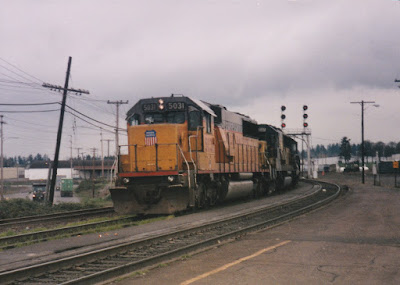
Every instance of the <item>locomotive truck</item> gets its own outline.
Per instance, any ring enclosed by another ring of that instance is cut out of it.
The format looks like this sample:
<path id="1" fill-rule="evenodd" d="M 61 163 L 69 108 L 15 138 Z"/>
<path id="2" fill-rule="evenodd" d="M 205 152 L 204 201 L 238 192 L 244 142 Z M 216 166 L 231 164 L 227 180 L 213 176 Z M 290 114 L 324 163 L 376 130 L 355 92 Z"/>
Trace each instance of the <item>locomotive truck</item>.
<path id="1" fill-rule="evenodd" d="M 267 124 L 259 124 L 248 116 L 227 110 L 224 106 L 209 103 L 188 97 L 172 95 L 168 97 L 141 99 L 127 112 L 127 125 L 128 145 L 120 146 L 116 184 L 110 191 L 115 211 L 122 214 L 132 213 L 147 214 L 168 214 L 185 210 L 189 208 L 201 208 L 214 205 L 219 202 L 245 197 L 260 197 L 297 184 L 299 177 L 299 160 L 296 141 L 286 135 L 279 129 Z"/>

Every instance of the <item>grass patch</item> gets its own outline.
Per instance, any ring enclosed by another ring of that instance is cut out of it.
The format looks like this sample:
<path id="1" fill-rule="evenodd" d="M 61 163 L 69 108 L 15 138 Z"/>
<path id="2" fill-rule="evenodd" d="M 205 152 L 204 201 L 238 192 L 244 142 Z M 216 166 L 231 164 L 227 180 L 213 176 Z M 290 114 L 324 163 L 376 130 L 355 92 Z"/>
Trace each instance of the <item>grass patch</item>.
<path id="1" fill-rule="evenodd" d="M 92 208 L 102 207 L 106 203 L 100 203 L 100 199 L 92 201 L 93 200 L 87 200 L 81 203 L 62 203 L 51 206 L 45 203 L 41 203 L 33 201 L 26 199 L 12 199 L 10 200 L 0 201 L 0 219 L 6 219 L 22 217 L 27 216 L 31 216 L 42 215 L 60 212 L 67 212 L 76 210 L 80 210 Z"/>
<path id="2" fill-rule="evenodd" d="M 168 220 L 174 218 L 174 215 L 171 215 L 167 216 L 163 216 L 147 219 L 136 222 L 137 225 L 142 225 L 158 221 Z"/>
<path id="3" fill-rule="evenodd" d="M 18 234 L 16 232 L 12 230 L 8 230 L 8 231 L 0 233 L 0 237 L 6 237 L 16 235 Z"/>
<path id="4" fill-rule="evenodd" d="M 168 264 L 164 263 L 160 263 L 162 264 L 158 264 L 157 267 L 157 268 L 161 268 L 168 267 Z"/>
<path id="5" fill-rule="evenodd" d="M 74 192 L 81 198 L 81 203 L 64 203 L 56 204 L 51 206 L 44 202 L 33 201 L 26 199 L 13 199 L 2 201 L 0 201 L 0 219 L 7 219 L 28 216 L 34 216 L 54 213 L 59 212 L 64 212 L 94 208 L 112 206 L 111 198 L 107 190 L 108 183 L 103 180 L 93 182 L 88 180 L 83 180 Z M 93 199 L 93 184 L 95 187 L 95 194 Z"/>

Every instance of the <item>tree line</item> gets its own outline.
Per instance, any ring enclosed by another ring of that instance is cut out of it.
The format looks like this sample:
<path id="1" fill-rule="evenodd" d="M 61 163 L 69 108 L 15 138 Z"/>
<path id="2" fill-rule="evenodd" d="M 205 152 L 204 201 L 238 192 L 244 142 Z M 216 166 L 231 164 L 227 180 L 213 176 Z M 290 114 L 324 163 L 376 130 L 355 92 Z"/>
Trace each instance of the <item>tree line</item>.
<path id="1" fill-rule="evenodd" d="M 3 160 L 3 166 L 6 167 L 14 167 L 18 166 L 21 167 L 25 167 L 32 163 L 32 162 L 39 161 L 50 161 L 50 158 L 45 154 L 43 155 L 38 153 L 38 154 L 34 155 L 36 156 L 30 155 L 26 157 L 24 156 L 4 157 Z M 83 160 L 92 160 L 93 158 L 93 157 L 89 155 L 86 155 L 83 159 Z M 109 156 L 111 157 L 104 157 L 104 159 L 112 159 L 116 158 L 113 156 Z M 73 161 L 82 160 L 80 157 L 78 158 L 73 158 Z M 95 160 L 99 160 L 102 158 L 98 157 L 94 157 Z"/>
<path id="2" fill-rule="evenodd" d="M 361 144 L 351 144 L 350 139 L 346 137 L 343 137 L 340 143 L 329 144 L 326 146 L 318 144 L 314 147 L 311 148 L 311 157 L 315 158 L 334 157 L 338 156 L 342 158 L 346 161 L 350 160 L 351 157 L 356 157 L 361 155 Z M 381 141 L 374 143 L 368 140 L 364 141 L 364 150 L 368 162 L 368 157 L 375 157 L 377 152 L 379 157 L 389 157 L 395 154 L 400 154 L 400 142 L 393 142 L 385 143 Z M 42 155 L 38 153 L 34 156 L 30 155 L 27 157 L 20 156 L 8 157 L 4 157 L 4 167 L 14 167 L 19 166 L 24 167 L 35 161 L 51 161 L 47 154 Z M 304 159 L 307 157 L 306 150 L 300 151 Z M 93 160 L 92 156 L 88 155 L 83 158 L 85 160 Z M 105 159 L 115 159 L 114 155 L 109 157 L 105 157 Z M 95 157 L 94 160 L 99 160 L 99 157 Z M 81 160 L 81 158 L 73 160 Z"/>
<path id="3" fill-rule="evenodd" d="M 343 137 L 340 143 L 328 144 L 327 148 L 326 146 L 319 144 L 311 148 L 311 157 L 315 158 L 332 157 L 340 157 L 347 161 L 351 159 L 351 157 L 357 157 L 361 156 L 361 144 L 351 144 L 351 140 L 347 137 Z M 385 157 L 389 157 L 395 154 L 400 154 L 400 142 L 393 142 L 385 143 L 381 141 L 375 143 L 365 139 L 364 144 L 364 151 L 367 161 L 369 157 L 375 157 L 377 152 L 380 158 Z M 306 152 L 307 151 L 303 150 L 302 154 L 305 159 L 307 157 Z"/>

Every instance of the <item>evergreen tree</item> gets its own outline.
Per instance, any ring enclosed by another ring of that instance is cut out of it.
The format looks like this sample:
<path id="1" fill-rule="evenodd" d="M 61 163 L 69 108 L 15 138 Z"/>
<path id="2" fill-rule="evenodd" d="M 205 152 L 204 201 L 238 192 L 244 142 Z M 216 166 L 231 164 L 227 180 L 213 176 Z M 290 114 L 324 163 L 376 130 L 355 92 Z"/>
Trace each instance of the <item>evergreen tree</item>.
<path id="1" fill-rule="evenodd" d="M 346 138 L 348 137 L 343 137 L 341 141 L 340 151 L 339 156 L 344 159 L 346 163 L 351 159 L 351 148 L 350 139 Z"/>

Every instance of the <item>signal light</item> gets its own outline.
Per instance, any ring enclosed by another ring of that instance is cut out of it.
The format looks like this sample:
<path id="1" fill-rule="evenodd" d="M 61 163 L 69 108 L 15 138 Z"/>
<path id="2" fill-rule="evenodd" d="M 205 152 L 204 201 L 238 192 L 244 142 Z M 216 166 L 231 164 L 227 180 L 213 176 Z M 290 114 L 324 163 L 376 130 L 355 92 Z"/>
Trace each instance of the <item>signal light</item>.
<path id="1" fill-rule="evenodd" d="M 303 105 L 303 127 L 306 128 L 308 127 L 308 122 L 307 124 L 306 120 L 308 117 L 308 113 L 307 115 L 306 110 L 308 110 L 308 106 L 307 105 Z"/>
<path id="2" fill-rule="evenodd" d="M 287 116 L 283 113 L 286 109 L 286 106 L 282 105 L 281 108 L 281 125 L 282 129 L 286 127 L 286 125 L 284 121 L 286 117 Z"/>

